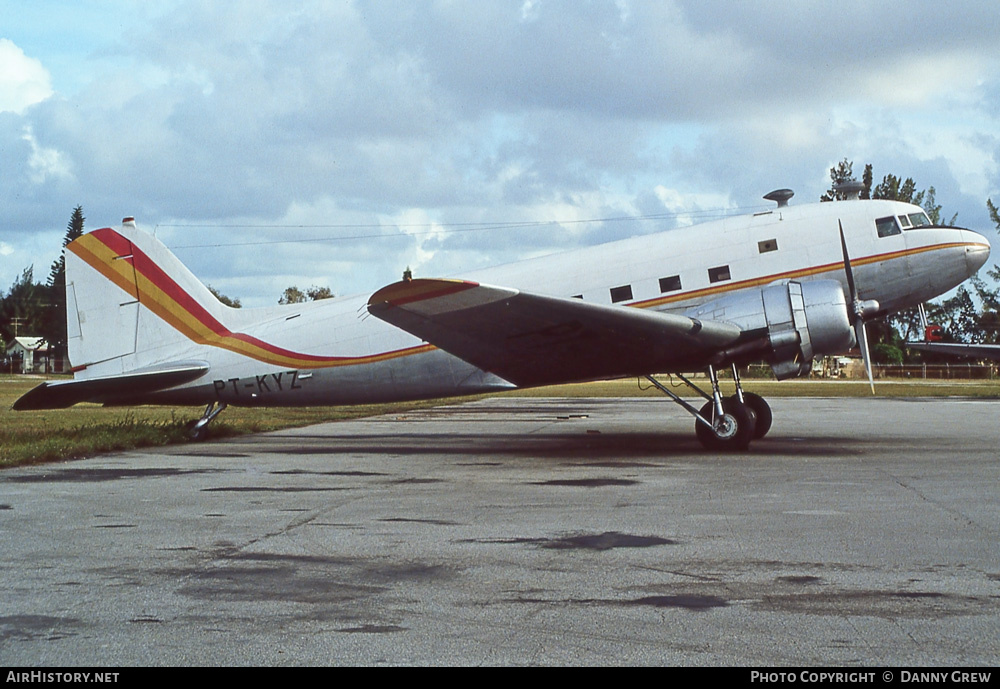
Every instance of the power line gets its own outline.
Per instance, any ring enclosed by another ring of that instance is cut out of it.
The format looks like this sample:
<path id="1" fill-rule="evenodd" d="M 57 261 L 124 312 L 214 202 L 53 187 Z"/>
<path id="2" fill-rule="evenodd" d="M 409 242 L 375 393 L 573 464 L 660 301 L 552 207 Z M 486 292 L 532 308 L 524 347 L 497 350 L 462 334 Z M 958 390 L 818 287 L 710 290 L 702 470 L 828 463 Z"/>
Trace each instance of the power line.
<path id="1" fill-rule="evenodd" d="M 176 249 L 215 248 L 235 246 L 248 246 L 372 239 L 400 238 L 434 234 L 455 234 L 460 233 L 591 224 L 651 221 L 673 219 L 680 217 L 702 218 L 721 217 L 742 213 L 759 206 L 725 209 L 712 209 L 679 213 L 665 213 L 636 216 L 618 216 L 599 218 L 564 220 L 494 222 L 411 223 L 291 224 L 229 223 L 225 224 L 193 223 L 158 224 L 155 228 L 242 229 L 341 229 L 434 228 L 425 230 L 390 234 L 378 233 L 302 238 L 178 245 L 171 248 Z"/>

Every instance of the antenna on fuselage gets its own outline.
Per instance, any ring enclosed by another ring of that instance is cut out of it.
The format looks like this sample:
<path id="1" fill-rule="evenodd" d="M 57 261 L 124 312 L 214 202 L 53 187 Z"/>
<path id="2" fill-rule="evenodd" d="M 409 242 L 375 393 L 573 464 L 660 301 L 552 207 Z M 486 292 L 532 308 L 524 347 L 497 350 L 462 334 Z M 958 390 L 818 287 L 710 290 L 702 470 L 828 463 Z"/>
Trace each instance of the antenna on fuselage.
<path id="1" fill-rule="evenodd" d="M 787 188 L 783 188 L 772 191 L 762 197 L 766 200 L 777 202 L 777 207 L 780 208 L 787 207 L 789 201 L 794 195 L 794 191 Z"/>

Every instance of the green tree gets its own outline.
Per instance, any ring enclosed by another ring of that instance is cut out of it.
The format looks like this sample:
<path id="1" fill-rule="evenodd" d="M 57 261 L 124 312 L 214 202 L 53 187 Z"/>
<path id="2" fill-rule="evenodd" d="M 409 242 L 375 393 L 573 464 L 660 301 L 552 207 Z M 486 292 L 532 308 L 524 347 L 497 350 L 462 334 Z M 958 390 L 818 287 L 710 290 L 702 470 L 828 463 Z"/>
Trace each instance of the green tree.
<path id="1" fill-rule="evenodd" d="M 225 305 L 234 308 L 241 308 L 241 301 L 237 298 L 231 298 L 223 294 L 210 285 L 205 285 L 216 299 Z"/>
<path id="2" fill-rule="evenodd" d="M 830 169 L 831 186 L 829 190 L 821 196 L 820 201 L 825 202 L 837 200 L 843 200 L 847 197 L 841 192 L 837 188 L 844 182 L 851 181 L 856 181 L 853 171 L 853 161 L 849 161 L 845 158 Z"/>
<path id="3" fill-rule="evenodd" d="M 873 167 L 871 163 L 865 165 L 865 168 L 862 181 L 864 186 L 863 187 L 860 198 L 864 200 L 871 199 L 873 179 Z"/>
<path id="4" fill-rule="evenodd" d="M 914 180 L 909 177 L 903 180 L 893 174 L 889 174 L 872 190 L 872 199 L 884 199 L 900 201 L 917 205 L 922 205 L 925 193 L 924 191 L 917 192 Z"/>
<path id="5" fill-rule="evenodd" d="M 981 303 L 980 320 L 979 328 L 982 339 L 976 341 L 988 343 L 1000 343 L 1000 287 L 995 286 L 1000 280 L 1000 265 L 996 264 L 986 272 L 993 282 L 992 288 L 985 280 L 977 276 L 970 281 L 976 291 L 977 296 Z M 988 197 L 987 206 L 991 220 L 994 222 L 996 230 L 1000 233 L 1000 212 Z"/>
<path id="6" fill-rule="evenodd" d="M 957 219 L 957 212 L 947 222 L 943 221 L 942 206 L 936 203 L 936 190 L 933 185 L 924 190 L 917 191 L 916 184 L 913 179 L 909 177 L 904 180 L 890 174 L 884 177 L 882 182 L 873 190 L 872 198 L 895 200 L 921 206 L 925 211 L 932 224 L 939 225 L 954 226 Z"/>
<path id="7" fill-rule="evenodd" d="M 944 327 L 950 339 L 959 342 L 967 342 L 978 341 L 980 313 L 968 289 L 964 285 L 959 287 L 953 297 L 943 300 L 940 305 L 941 309 L 940 314 L 944 319 L 938 323 Z"/>
<path id="8" fill-rule="evenodd" d="M 295 286 L 291 286 L 285 289 L 281 297 L 279 298 L 278 303 L 282 305 L 301 303 L 307 301 L 306 296 L 300 289 Z"/>
<path id="9" fill-rule="evenodd" d="M 924 190 L 917 190 L 915 182 L 911 176 L 904 179 L 892 174 L 885 175 L 882 181 L 873 188 L 873 165 L 866 164 L 862 180 L 863 187 L 860 193 L 860 199 L 880 199 L 895 200 L 922 206 L 933 224 L 938 225 L 944 224 L 953 226 L 957 218 L 957 213 L 946 223 L 942 222 L 942 206 L 936 203 L 936 189 L 932 186 Z M 853 171 L 853 162 L 845 159 L 830 169 L 831 188 L 821 196 L 820 201 L 845 200 L 845 195 L 837 189 L 843 182 L 856 181 Z"/>
<path id="10" fill-rule="evenodd" d="M 880 318 L 866 323 L 867 336 L 871 347 L 873 362 L 879 364 L 902 364 L 904 359 L 903 340 L 890 318 Z"/>
<path id="11" fill-rule="evenodd" d="M 309 300 L 314 301 L 325 299 L 333 298 L 334 295 L 329 287 L 324 287 L 312 286 L 307 289 L 306 293 Z"/>
<path id="12" fill-rule="evenodd" d="M 987 198 L 987 206 L 991 220 L 995 223 L 996 230 L 1000 233 L 1000 210 L 993 204 L 991 199 Z M 994 280 L 1000 282 L 1000 265 L 994 264 L 993 268 L 988 271 L 988 275 Z"/>
<path id="13" fill-rule="evenodd" d="M 10 287 L 0 306 L 0 333 L 6 342 L 10 342 L 16 336 L 42 336 L 42 326 L 45 316 L 45 305 L 48 295 L 47 286 L 34 282 L 33 267 L 29 266 L 23 270 L 21 275 Z"/>
<path id="14" fill-rule="evenodd" d="M 84 234 L 85 219 L 82 208 L 79 204 L 72 212 L 63 241 L 59 258 L 52 263 L 48 280 L 45 287 L 46 295 L 46 307 L 39 333 L 49 343 L 50 361 L 61 361 L 65 356 L 67 349 L 66 279 L 65 270 L 65 248 L 68 244 Z"/>
<path id="15" fill-rule="evenodd" d="M 63 248 L 58 259 L 52 264 L 48 281 L 48 285 L 51 286 L 58 284 L 65 286 L 65 248 L 68 244 L 84 234 L 84 228 L 85 218 L 83 214 L 82 207 L 78 205 L 71 213 L 71 217 L 67 225 L 67 230 L 62 244 Z"/>
<path id="16" fill-rule="evenodd" d="M 311 286 L 304 292 L 296 286 L 292 286 L 285 289 L 282 295 L 279 299 L 278 303 L 283 305 L 288 304 L 303 303 L 307 301 L 314 301 L 335 297 L 329 287 Z"/>
<path id="17" fill-rule="evenodd" d="M 847 195 L 839 188 L 844 182 L 857 182 L 853 169 L 853 161 L 848 161 L 846 158 L 830 169 L 831 186 L 829 190 L 820 197 L 821 202 L 847 200 Z M 866 200 L 871 198 L 872 186 L 872 164 L 866 164 L 862 179 L 862 188 L 860 192 L 860 198 Z"/>

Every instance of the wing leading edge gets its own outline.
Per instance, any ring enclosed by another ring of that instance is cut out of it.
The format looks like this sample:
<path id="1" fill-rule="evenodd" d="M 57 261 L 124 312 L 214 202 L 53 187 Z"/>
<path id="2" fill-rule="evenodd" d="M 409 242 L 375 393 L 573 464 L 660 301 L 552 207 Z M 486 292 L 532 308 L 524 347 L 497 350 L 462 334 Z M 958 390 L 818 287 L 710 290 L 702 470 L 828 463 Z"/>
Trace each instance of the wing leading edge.
<path id="1" fill-rule="evenodd" d="M 367 304 L 370 313 L 482 369 L 495 374 L 519 386 L 533 386 L 700 368 L 717 352 L 736 342 L 742 334 L 741 328 L 731 324 L 615 306 L 586 303 L 581 300 L 546 296 L 472 282 L 440 279 L 419 279 L 391 284 L 374 293 Z"/>

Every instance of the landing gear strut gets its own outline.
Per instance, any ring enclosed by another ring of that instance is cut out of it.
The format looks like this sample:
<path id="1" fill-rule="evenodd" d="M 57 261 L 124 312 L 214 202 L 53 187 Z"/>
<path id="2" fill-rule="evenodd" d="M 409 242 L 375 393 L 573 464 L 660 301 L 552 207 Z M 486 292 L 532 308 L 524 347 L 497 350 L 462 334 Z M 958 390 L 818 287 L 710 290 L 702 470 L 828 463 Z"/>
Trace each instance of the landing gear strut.
<path id="1" fill-rule="evenodd" d="M 695 417 L 695 432 L 700 442 L 706 449 L 720 451 L 746 451 L 751 440 L 764 437 L 772 425 L 772 414 L 769 406 L 763 398 L 756 394 L 743 392 L 737 367 L 733 364 L 732 371 L 736 387 L 735 395 L 723 398 L 720 391 L 716 368 L 710 365 L 707 370 L 713 393 L 708 394 L 682 375 L 677 376 L 687 385 L 708 401 L 699 411 L 651 376 L 645 376 L 654 386 Z"/>
<path id="2" fill-rule="evenodd" d="M 208 404 L 201 418 L 191 425 L 188 432 L 192 440 L 200 441 L 205 438 L 206 429 L 209 423 L 217 417 L 221 412 L 227 408 L 227 404 L 218 402 L 213 402 Z"/>

